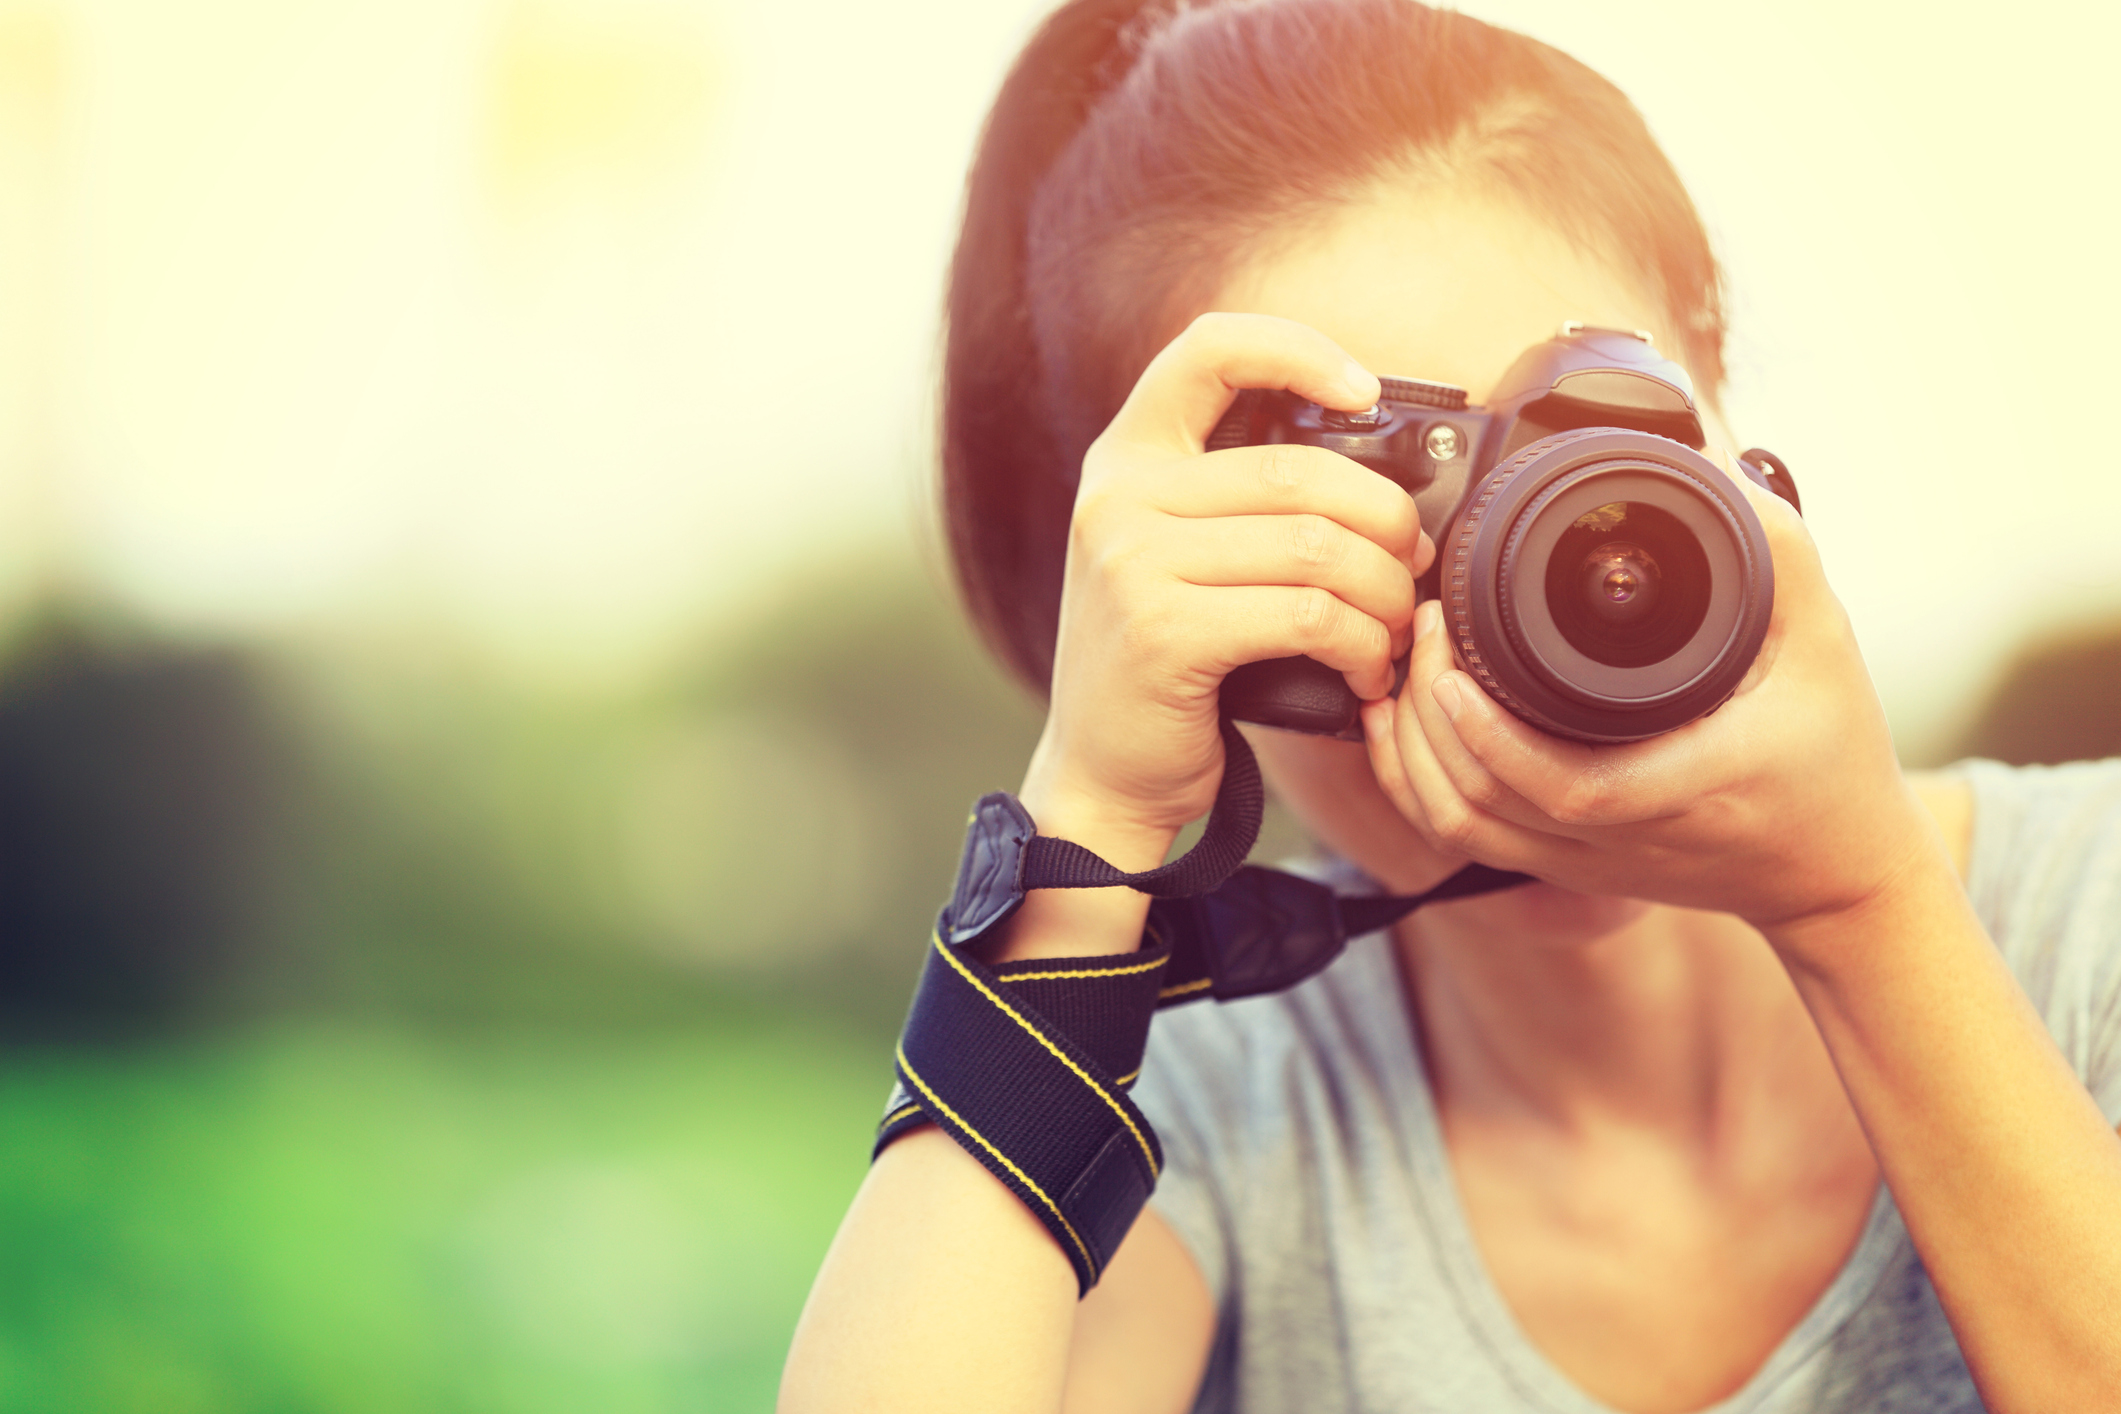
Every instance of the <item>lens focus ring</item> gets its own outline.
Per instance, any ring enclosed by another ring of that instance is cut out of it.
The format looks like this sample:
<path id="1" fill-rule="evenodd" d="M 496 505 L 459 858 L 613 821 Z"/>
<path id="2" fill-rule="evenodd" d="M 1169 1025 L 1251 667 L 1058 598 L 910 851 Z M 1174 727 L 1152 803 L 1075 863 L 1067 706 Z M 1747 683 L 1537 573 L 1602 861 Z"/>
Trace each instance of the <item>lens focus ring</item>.
<path id="1" fill-rule="evenodd" d="M 1711 462 L 1679 443 L 1632 429 L 1591 427 L 1536 441 L 1484 478 L 1447 534 L 1443 595 L 1461 662 L 1501 705 L 1544 731 L 1590 742 L 1620 742 L 1658 734 L 1713 709 L 1741 680 L 1764 636 L 1774 586 L 1765 535 L 1750 507 Z M 1598 600 L 1616 570 L 1623 603 Z"/>

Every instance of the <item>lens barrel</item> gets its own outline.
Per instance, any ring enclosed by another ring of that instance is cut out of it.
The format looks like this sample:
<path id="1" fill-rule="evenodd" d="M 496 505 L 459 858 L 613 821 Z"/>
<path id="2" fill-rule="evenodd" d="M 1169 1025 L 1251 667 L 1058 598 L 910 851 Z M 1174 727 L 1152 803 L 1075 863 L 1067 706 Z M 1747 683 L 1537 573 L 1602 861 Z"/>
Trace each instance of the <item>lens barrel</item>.
<path id="1" fill-rule="evenodd" d="M 1492 696 L 1524 720 L 1553 734 L 1597 744 L 1638 740 L 1676 728 L 1720 706 L 1743 678 L 1764 639 L 1773 601 L 1773 570 L 1764 530 L 1745 497 L 1722 470 L 1682 443 L 1632 429 L 1605 427 L 1569 431 L 1533 442 L 1486 476 L 1448 537 L 1440 588 L 1458 656 Z"/>

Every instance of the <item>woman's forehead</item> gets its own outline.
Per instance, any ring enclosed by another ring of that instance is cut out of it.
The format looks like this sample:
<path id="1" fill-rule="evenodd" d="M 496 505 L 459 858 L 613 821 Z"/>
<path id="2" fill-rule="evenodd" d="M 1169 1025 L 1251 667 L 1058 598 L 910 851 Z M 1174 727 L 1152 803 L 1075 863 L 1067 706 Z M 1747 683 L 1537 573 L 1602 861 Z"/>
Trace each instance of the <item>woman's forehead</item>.
<path id="1" fill-rule="evenodd" d="M 1524 349 L 1555 334 L 1563 320 L 1651 331 L 1661 348 L 1677 352 L 1664 310 L 1610 264 L 1584 252 L 1513 202 L 1428 184 L 1402 183 L 1310 221 L 1242 264 L 1209 305 L 1212 309 L 1277 315 L 1312 325 L 1336 340 L 1372 372 L 1457 383 L 1479 399 Z"/>

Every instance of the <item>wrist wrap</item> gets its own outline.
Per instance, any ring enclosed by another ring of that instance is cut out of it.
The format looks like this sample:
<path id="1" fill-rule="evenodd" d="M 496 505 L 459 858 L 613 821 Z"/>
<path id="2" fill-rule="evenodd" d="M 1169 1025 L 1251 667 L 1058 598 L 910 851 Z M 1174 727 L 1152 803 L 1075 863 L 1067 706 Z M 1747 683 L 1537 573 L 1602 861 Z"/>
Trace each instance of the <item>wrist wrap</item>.
<path id="1" fill-rule="evenodd" d="M 1295 875 L 1240 864 L 1257 836 L 1263 801 L 1256 761 L 1233 725 L 1224 723 L 1225 775 L 1204 835 L 1191 852 L 1157 870 L 1128 875 L 1073 843 L 1040 837 L 1020 803 L 1003 793 L 983 797 L 972 816 L 955 894 L 940 915 L 896 1057 L 897 1079 L 872 1154 L 923 1122 L 934 1122 L 1008 1187 L 1047 1228 L 1074 1266 L 1081 1293 L 1093 1287 L 1156 1184 L 1164 1159 L 1152 1128 L 1126 1092 L 1140 1072 L 1151 1019 L 1158 1008 L 1212 996 L 1221 1001 L 1284 989 L 1318 972 L 1339 955 L 1349 938 L 1379 929 L 1425 903 L 1489 892 L 1525 881 L 1526 877 L 1473 864 L 1420 896 L 1339 898 L 1328 886 Z M 1156 893 L 1141 950 L 1124 954 L 986 964 L 975 947 L 1016 910 L 1028 888 L 1116 886 Z"/>
<path id="2" fill-rule="evenodd" d="M 925 1119 L 939 1125 L 1001 1181 L 1043 1222 L 1074 1266 L 1081 1292 L 1093 1286 L 1156 1183 L 1164 1159 L 1152 1128 L 1125 1092 L 1139 1071 L 1167 949 L 1067 960 L 1034 960 L 991 967 L 935 937 L 897 1053 L 898 1084 L 876 1141 L 876 1152 Z"/>

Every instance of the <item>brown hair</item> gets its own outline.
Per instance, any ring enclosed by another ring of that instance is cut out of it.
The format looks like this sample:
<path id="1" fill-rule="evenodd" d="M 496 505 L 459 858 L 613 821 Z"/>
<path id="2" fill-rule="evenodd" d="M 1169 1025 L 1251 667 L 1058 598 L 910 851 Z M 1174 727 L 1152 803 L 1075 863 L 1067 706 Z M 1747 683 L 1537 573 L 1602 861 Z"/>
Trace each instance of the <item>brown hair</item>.
<path id="1" fill-rule="evenodd" d="M 1513 32 L 1405 0 L 1073 0 L 1045 22 L 1004 82 L 976 156 L 948 292 L 942 416 L 942 490 L 949 543 L 969 613 L 1010 668 L 1041 692 L 1050 676 L 1066 539 L 1080 460 L 1150 358 L 1266 237 L 1343 204 L 1395 169 L 1480 184 L 1510 196 L 1580 247 L 1609 259 L 1665 307 L 1697 385 L 1712 399 L 1723 378 L 1720 275 L 1695 208 L 1635 109 L 1615 87 L 1569 56 Z"/>

